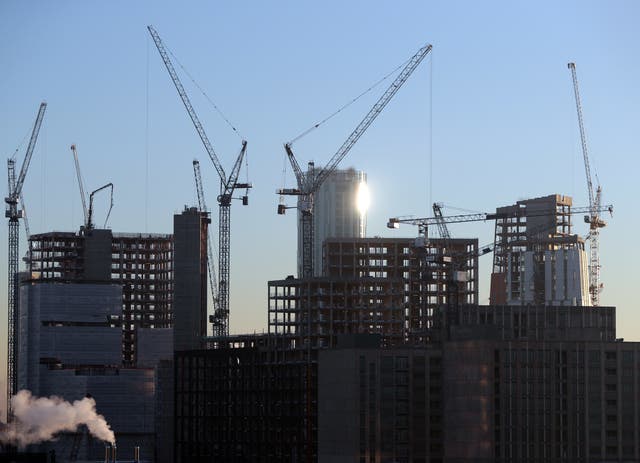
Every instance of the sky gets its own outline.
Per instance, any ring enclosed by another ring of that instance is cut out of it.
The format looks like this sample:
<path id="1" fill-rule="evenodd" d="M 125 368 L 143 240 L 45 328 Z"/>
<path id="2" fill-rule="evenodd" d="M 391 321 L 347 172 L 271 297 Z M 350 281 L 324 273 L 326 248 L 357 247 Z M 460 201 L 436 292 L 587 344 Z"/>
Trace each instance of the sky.
<path id="1" fill-rule="evenodd" d="M 575 205 L 588 206 L 588 196 L 570 73 L 566 62 L 576 61 L 593 176 L 602 184 L 604 203 L 615 206 L 600 239 L 603 290 L 600 304 L 617 306 L 618 337 L 640 341 L 640 317 L 636 306 L 637 216 L 640 110 L 640 29 L 640 3 L 633 1 L 442 1 L 272 1 L 108 2 L 4 0 L 0 6 L 0 156 L 16 155 L 20 166 L 40 101 L 47 100 L 48 109 L 23 189 L 31 233 L 77 230 L 83 220 L 70 144 L 75 143 L 88 192 L 110 181 L 115 184 L 115 204 L 107 226 L 118 232 L 172 233 L 172 215 L 197 202 L 192 167 L 194 157 L 200 160 L 208 206 L 213 209 L 215 231 L 218 178 L 145 27 L 152 23 L 170 50 L 207 95 L 208 100 L 177 63 L 176 68 L 224 168 L 229 171 L 244 138 L 248 141 L 248 162 L 239 179 L 253 184 L 248 208 L 236 202 L 232 208 L 231 265 L 231 333 L 266 331 L 267 281 L 281 279 L 296 272 L 296 222 L 293 210 L 283 217 L 276 214 L 278 188 L 295 186 L 282 145 L 348 102 L 405 61 L 427 42 L 433 50 L 339 166 L 354 167 L 367 172 L 372 199 L 368 217 L 368 236 L 416 236 L 416 228 L 386 229 L 386 220 L 393 216 L 431 216 L 431 202 L 443 202 L 445 216 L 467 211 L 490 211 L 521 199 L 557 193 L 573 196 Z M 324 166 L 389 84 L 385 82 L 293 145 L 301 167 L 311 160 Z M 491 222 L 450 226 L 452 237 L 478 237 L 482 245 L 494 239 Z M 0 331 L 6 340 L 6 245 L 0 248 Z M 481 258 L 480 303 L 488 303 L 490 256 Z M 96 222 L 103 225 L 108 198 L 96 196 Z M 213 101 L 238 132 L 232 130 L 209 101 Z M 576 231 L 584 236 L 588 232 L 578 216 Z M 7 228 L 0 227 L 0 241 L 7 243 Z M 1 342 L 0 357 L 6 357 L 6 342 Z M 22 228 L 21 255 L 27 245 Z"/>

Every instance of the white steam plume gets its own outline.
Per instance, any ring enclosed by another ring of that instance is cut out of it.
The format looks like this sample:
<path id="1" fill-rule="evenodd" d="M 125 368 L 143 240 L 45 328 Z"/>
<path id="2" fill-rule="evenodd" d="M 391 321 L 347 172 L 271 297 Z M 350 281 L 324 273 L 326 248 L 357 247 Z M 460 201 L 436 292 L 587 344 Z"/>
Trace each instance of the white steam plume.
<path id="1" fill-rule="evenodd" d="M 56 434 L 63 431 L 74 432 L 81 425 L 86 425 L 91 435 L 103 441 L 115 443 L 115 435 L 102 415 L 96 413 L 96 403 L 93 398 L 87 397 L 70 403 L 59 397 L 55 396 L 38 398 L 33 396 L 29 390 L 20 390 L 11 400 L 14 419 L 0 431 L 0 442 L 12 444 L 21 447 L 32 444 L 53 439 Z"/>

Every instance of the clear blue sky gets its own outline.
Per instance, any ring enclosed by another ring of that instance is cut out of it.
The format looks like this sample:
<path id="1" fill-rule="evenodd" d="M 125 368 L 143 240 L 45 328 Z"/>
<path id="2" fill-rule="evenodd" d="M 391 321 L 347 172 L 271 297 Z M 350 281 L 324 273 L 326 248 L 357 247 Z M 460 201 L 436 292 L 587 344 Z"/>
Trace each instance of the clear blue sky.
<path id="1" fill-rule="evenodd" d="M 276 216 L 277 188 L 294 185 L 290 168 L 283 179 L 284 143 L 344 103 L 413 54 L 425 42 L 433 43 L 433 51 L 341 165 L 366 170 L 373 196 L 368 235 L 413 236 L 417 229 L 386 230 L 388 216 L 429 214 L 431 200 L 470 210 L 487 211 L 523 198 L 558 193 L 573 195 L 578 206 L 588 202 L 568 61 L 577 62 L 592 166 L 604 188 L 604 200 L 615 204 L 615 215 L 601 235 L 602 304 L 618 306 L 618 336 L 640 341 L 639 321 L 634 294 L 639 253 L 636 243 L 639 156 L 640 4 L 634 1 L 444 2 L 404 1 L 139 2 L 23 1 L 4 0 L 0 6 L 0 154 L 9 157 L 31 129 L 40 100 L 47 100 L 49 107 L 24 190 L 32 233 L 77 229 L 81 222 L 81 208 L 69 144 L 76 143 L 88 191 L 110 181 L 115 184 L 115 205 L 109 225 L 114 231 L 171 233 L 173 213 L 196 201 L 191 163 L 196 156 L 201 162 L 209 206 L 216 210 L 217 178 L 145 27 L 152 23 L 169 47 L 249 142 L 249 179 L 254 185 L 249 206 L 232 208 L 232 333 L 266 329 L 266 281 L 295 273 L 295 214 Z M 324 165 L 380 94 L 383 86 L 295 145 L 302 166 L 310 159 Z M 181 77 L 227 171 L 240 148 L 240 139 L 228 128 L 185 75 Z M 483 244 L 493 240 L 491 224 L 467 224 L 450 228 L 455 237 L 477 236 Z M 6 244 L 0 247 L 0 309 L 6 314 Z M 490 257 L 484 257 L 480 299 L 486 303 Z M 96 203 L 98 218 L 104 216 L 105 204 Z M 0 241 L 6 243 L 6 227 L 0 227 Z"/>

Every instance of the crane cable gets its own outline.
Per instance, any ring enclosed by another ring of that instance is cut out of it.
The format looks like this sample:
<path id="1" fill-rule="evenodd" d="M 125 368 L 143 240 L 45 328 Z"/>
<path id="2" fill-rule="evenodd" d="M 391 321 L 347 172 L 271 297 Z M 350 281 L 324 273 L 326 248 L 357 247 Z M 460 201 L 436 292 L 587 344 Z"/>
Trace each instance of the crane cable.
<path id="1" fill-rule="evenodd" d="M 20 150 L 24 145 L 26 141 L 30 134 L 31 129 L 30 127 L 25 134 L 24 138 L 22 140 L 16 148 L 12 155 L 7 158 L 14 161 L 15 161 L 17 155 Z"/>
<path id="2" fill-rule="evenodd" d="M 411 60 L 410 58 L 399 65 L 390 72 L 376 82 L 357 96 L 342 106 L 319 122 L 313 125 L 291 140 L 287 145 L 291 146 L 300 139 L 304 137 L 317 128 L 325 123 L 356 102 L 361 98 L 370 92 L 394 74 Z"/>
<path id="3" fill-rule="evenodd" d="M 244 138 L 237 129 L 230 121 L 215 103 L 208 95 L 204 90 L 195 80 L 185 67 L 181 63 L 169 47 L 164 43 L 165 48 L 173 58 L 174 60 L 195 86 L 203 95 L 206 99 L 213 107 L 220 116 L 240 139 L 244 140 Z"/>

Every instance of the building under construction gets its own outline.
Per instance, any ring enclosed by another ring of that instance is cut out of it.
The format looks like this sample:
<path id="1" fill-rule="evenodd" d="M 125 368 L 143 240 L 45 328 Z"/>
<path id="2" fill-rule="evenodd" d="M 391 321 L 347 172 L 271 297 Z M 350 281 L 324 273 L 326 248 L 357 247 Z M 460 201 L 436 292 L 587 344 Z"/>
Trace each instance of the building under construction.
<path id="1" fill-rule="evenodd" d="M 514 205 L 497 208 L 495 226 L 495 243 L 493 267 L 491 278 L 490 300 L 492 304 L 527 305 L 562 305 L 575 306 L 590 305 L 588 263 L 584 240 L 576 234 L 572 234 L 572 200 L 570 196 L 552 195 L 543 197 L 519 201 Z"/>
<path id="2" fill-rule="evenodd" d="M 373 333 L 381 334 L 385 345 L 428 342 L 438 309 L 444 306 L 462 304 L 476 304 L 478 299 L 477 271 L 478 265 L 478 239 L 434 239 L 430 240 L 406 238 L 346 238 L 326 240 L 324 246 L 324 277 L 301 279 L 292 278 L 269 282 L 269 333 L 287 335 L 296 346 L 309 336 L 314 347 L 334 347 L 336 336 L 344 334 Z"/>
<path id="3" fill-rule="evenodd" d="M 31 279 L 43 282 L 112 282 L 122 286 L 122 310 L 121 315 L 122 337 L 122 358 L 124 366 L 135 366 L 137 361 L 137 331 L 141 328 L 168 328 L 172 326 L 173 300 L 173 276 L 172 272 L 173 246 L 172 235 L 154 234 L 114 233 L 110 230 L 96 229 L 82 229 L 78 232 L 51 232 L 31 235 L 29 239 L 29 250 L 27 266 Z"/>

